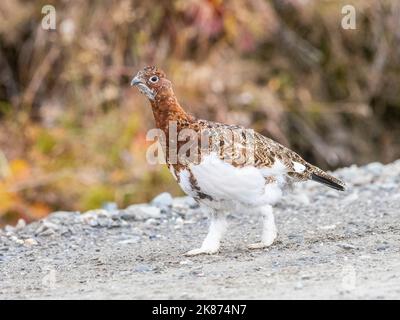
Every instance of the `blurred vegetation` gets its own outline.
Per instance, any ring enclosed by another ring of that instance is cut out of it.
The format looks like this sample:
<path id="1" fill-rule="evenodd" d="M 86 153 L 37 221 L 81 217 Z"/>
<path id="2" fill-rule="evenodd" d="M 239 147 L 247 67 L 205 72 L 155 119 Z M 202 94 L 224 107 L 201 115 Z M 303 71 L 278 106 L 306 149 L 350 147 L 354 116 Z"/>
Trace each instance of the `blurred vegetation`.
<path id="1" fill-rule="evenodd" d="M 139 69 L 148 64 L 158 65 L 166 71 L 182 104 L 192 113 L 202 118 L 250 126 L 299 152 L 308 160 L 326 169 L 357 163 L 362 164 L 372 161 L 388 162 L 400 157 L 400 7 L 398 1 L 351 1 L 357 11 L 357 30 L 341 29 L 342 7 L 349 1 L 251 0 L 110 1 L 40 1 L 2 0 L 0 4 L 0 223 L 13 222 L 20 217 L 29 221 L 43 216 L 54 210 L 84 210 L 98 207 L 110 200 L 123 207 L 131 203 L 146 201 L 166 189 L 176 196 L 181 192 L 164 166 L 150 166 L 145 159 L 146 143 L 145 134 L 154 125 L 149 103 L 136 90 L 129 87 L 129 80 Z M 41 28 L 41 7 L 51 3 L 57 12 L 57 29 L 52 32 Z"/>

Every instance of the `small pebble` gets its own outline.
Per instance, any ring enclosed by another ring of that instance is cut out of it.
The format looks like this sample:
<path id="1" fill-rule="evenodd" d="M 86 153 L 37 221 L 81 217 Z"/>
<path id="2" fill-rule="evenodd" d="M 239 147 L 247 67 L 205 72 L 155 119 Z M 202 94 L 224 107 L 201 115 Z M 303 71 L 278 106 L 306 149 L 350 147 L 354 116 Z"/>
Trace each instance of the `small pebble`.
<path id="1" fill-rule="evenodd" d="M 357 247 L 353 245 L 346 243 L 341 243 L 343 244 L 338 244 L 338 246 L 346 250 L 352 250 L 357 249 Z"/>
<path id="2" fill-rule="evenodd" d="M 38 244 L 36 240 L 31 238 L 26 239 L 24 240 L 24 244 L 29 247 L 32 246 L 33 246 Z"/>

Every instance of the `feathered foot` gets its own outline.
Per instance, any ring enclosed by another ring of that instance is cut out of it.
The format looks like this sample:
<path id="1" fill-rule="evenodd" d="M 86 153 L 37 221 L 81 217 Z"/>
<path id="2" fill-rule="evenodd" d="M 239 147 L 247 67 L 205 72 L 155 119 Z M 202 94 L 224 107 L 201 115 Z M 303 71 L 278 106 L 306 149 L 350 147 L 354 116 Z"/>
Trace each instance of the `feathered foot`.
<path id="1" fill-rule="evenodd" d="M 277 229 L 275 224 L 274 217 L 272 211 L 272 207 L 269 205 L 263 207 L 261 207 L 260 210 L 263 216 L 263 227 L 262 238 L 261 242 L 255 243 L 248 245 L 249 250 L 250 249 L 263 249 L 273 244 L 273 243 L 277 236 Z"/>
<path id="2" fill-rule="evenodd" d="M 226 218 L 224 214 L 218 214 L 213 212 L 211 216 L 211 221 L 208 233 L 201 247 L 196 249 L 190 250 L 184 254 L 188 256 L 192 256 L 202 254 L 213 254 L 217 253 L 220 247 L 220 242 L 225 232 L 226 232 L 227 226 Z"/>

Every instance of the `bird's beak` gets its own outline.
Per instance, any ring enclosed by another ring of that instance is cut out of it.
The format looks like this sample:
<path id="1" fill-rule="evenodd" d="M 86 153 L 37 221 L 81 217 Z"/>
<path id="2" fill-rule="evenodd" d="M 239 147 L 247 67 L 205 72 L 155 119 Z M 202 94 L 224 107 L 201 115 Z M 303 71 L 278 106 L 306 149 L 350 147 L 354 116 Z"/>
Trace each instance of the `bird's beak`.
<path id="1" fill-rule="evenodd" d="M 146 81 L 142 72 L 138 71 L 140 72 L 133 78 L 131 82 L 131 86 L 137 86 L 137 87 L 141 93 L 146 95 L 150 100 L 154 100 L 156 94 L 153 89 L 149 88 L 146 84 Z"/>
<path id="2" fill-rule="evenodd" d="M 143 83 L 141 77 L 137 75 L 132 79 L 131 84 L 131 86 L 135 86 L 141 83 Z"/>

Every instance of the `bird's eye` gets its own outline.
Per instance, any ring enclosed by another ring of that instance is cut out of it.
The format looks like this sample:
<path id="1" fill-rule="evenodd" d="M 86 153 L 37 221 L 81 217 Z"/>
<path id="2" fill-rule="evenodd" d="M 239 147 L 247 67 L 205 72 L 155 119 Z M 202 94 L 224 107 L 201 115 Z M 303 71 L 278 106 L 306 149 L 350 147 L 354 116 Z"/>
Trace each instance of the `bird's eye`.
<path id="1" fill-rule="evenodd" d="M 149 79 L 150 81 L 150 82 L 154 83 L 158 82 L 159 79 L 158 76 L 153 76 Z"/>

